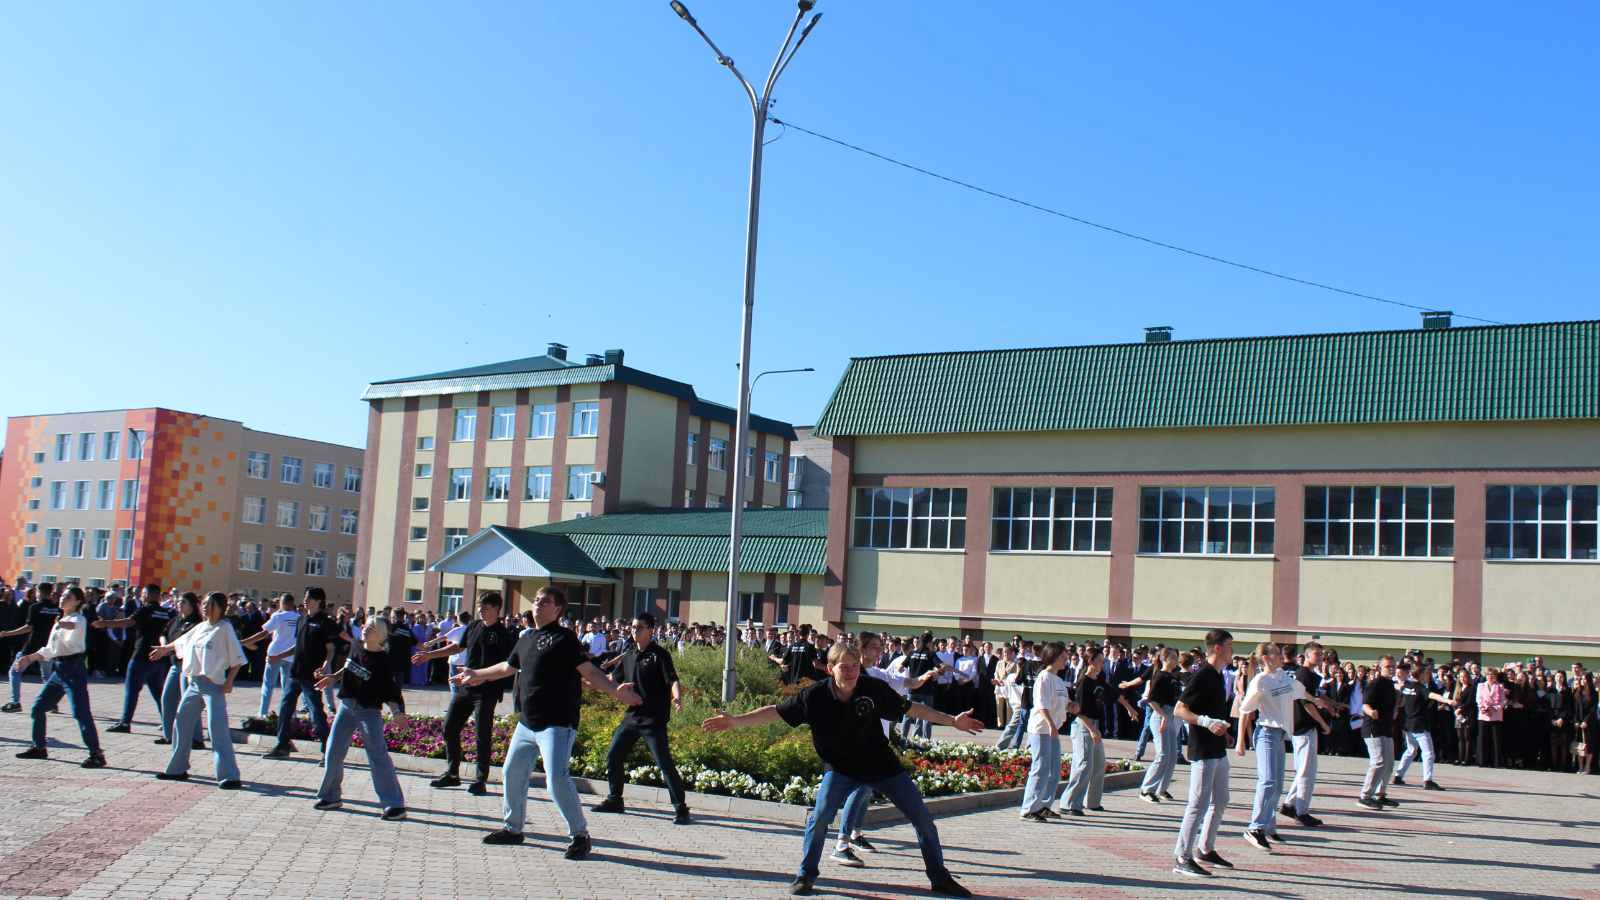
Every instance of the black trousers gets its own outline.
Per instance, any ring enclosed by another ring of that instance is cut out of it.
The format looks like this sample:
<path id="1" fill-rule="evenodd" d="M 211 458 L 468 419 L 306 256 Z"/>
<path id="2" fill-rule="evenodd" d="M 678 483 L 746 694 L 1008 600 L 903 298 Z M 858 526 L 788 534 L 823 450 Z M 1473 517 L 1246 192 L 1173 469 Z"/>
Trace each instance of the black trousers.
<path id="1" fill-rule="evenodd" d="M 669 795 L 670 802 L 676 807 L 685 804 L 685 793 L 679 774 L 671 756 L 666 725 L 639 726 L 623 723 L 616 731 L 609 749 L 607 761 L 610 796 L 621 799 L 626 781 L 624 771 L 627 758 L 641 737 L 661 770 Z"/>
<path id="2" fill-rule="evenodd" d="M 1478 725 L 1479 730 L 1478 735 L 1477 760 L 1479 767 L 1499 767 L 1500 763 L 1501 747 L 1500 743 L 1502 722 L 1485 720 L 1480 719 Z"/>
<path id="3" fill-rule="evenodd" d="M 470 715 L 475 722 L 476 756 L 477 762 L 476 781 L 488 782 L 492 758 L 492 730 L 495 708 L 500 698 L 500 693 L 471 694 L 463 692 L 455 694 L 449 706 L 442 726 L 446 750 L 447 774 L 459 776 L 463 756 L 461 734 Z"/>

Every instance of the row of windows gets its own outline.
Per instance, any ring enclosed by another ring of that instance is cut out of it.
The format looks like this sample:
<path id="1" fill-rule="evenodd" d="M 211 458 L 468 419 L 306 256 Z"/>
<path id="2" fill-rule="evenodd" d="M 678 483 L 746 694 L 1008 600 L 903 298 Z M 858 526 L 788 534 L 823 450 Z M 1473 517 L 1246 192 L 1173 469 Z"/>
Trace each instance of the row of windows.
<path id="1" fill-rule="evenodd" d="M 304 459 L 296 457 L 282 456 L 279 462 L 279 479 L 281 483 L 299 485 L 304 483 L 305 474 Z M 260 451 L 247 451 L 246 470 L 247 477 L 265 480 L 271 479 L 271 453 Z M 333 463 L 313 462 L 310 484 L 314 487 L 330 490 L 334 488 L 336 468 Z M 362 468 L 346 466 L 344 470 L 343 490 L 358 494 L 361 490 Z"/>
<path id="2" fill-rule="evenodd" d="M 1307 486 L 1304 498 L 1302 555 L 1310 557 L 1454 557 L 1455 487 L 1422 484 L 1418 486 Z M 1164 486 L 1139 489 L 1139 554 L 1214 554 L 1266 556 L 1276 553 L 1276 493 L 1270 486 Z M 1485 494 L 1485 558 L 1600 560 L 1600 488 L 1595 485 L 1492 485 Z M 995 488 L 992 499 L 990 549 L 994 551 L 1109 552 L 1111 544 L 1113 490 L 1108 487 Z M 852 546 L 877 549 L 965 549 L 966 488 L 856 488 Z"/>
<path id="3" fill-rule="evenodd" d="M 268 502 L 267 498 L 247 495 L 244 500 L 242 520 L 246 524 L 266 525 Z M 276 526 L 287 528 L 300 528 L 300 515 L 301 505 L 299 501 L 279 500 L 276 506 Z M 310 531 L 327 532 L 331 529 L 332 507 L 324 505 L 312 504 L 308 508 L 307 524 Z M 341 508 L 339 518 L 339 534 L 356 535 L 358 531 L 358 510 L 353 508 Z"/>
<path id="4" fill-rule="evenodd" d="M 328 575 L 328 551 L 316 549 L 304 550 L 302 566 L 297 570 L 297 551 L 294 547 L 274 546 L 271 561 L 271 571 L 275 574 L 294 575 L 298 573 L 306 576 L 323 577 Z M 239 546 L 239 570 L 261 572 L 264 559 L 264 547 L 261 543 L 242 542 Z M 354 577 L 355 555 L 341 552 L 336 554 L 334 576 L 343 579 L 350 579 Z"/>
<path id="5" fill-rule="evenodd" d="M 594 437 L 598 435 L 599 413 L 599 402 L 571 402 L 570 437 Z M 557 404 L 531 405 L 527 436 L 531 439 L 547 439 L 555 437 Z M 494 407 L 490 416 L 489 440 L 513 440 L 516 434 L 517 406 Z M 470 442 L 476 439 L 478 412 L 476 408 L 461 408 L 454 410 L 451 442 Z M 434 448 L 434 438 L 424 437 L 418 439 L 418 450 L 428 451 Z"/>
<path id="6" fill-rule="evenodd" d="M 61 557 L 64 549 L 67 558 L 87 558 L 103 560 L 111 558 L 112 542 L 111 531 L 107 529 L 66 529 L 65 534 L 65 549 L 63 545 L 63 529 L 49 528 L 45 532 L 43 556 L 48 557 Z M 133 535 L 131 529 L 121 529 L 117 531 L 116 560 L 131 559 L 133 547 Z M 24 558 L 35 558 L 38 547 L 27 545 L 24 549 Z M 37 523 L 28 523 L 27 534 L 37 534 Z"/>
<path id="7" fill-rule="evenodd" d="M 459 547 L 466 541 L 468 536 L 466 528 L 445 528 L 444 533 L 444 539 L 442 552 L 448 552 Z M 428 538 L 428 528 L 424 526 L 411 526 L 409 536 L 409 540 L 413 542 L 426 542 Z M 408 572 L 422 571 L 421 560 L 410 560 L 408 564 Z M 416 563 L 415 567 L 411 567 L 411 563 Z"/>
<path id="8" fill-rule="evenodd" d="M 524 482 L 521 486 L 521 499 L 525 501 L 548 501 L 552 499 L 553 469 L 549 466 L 531 466 L 526 468 Z M 594 468 L 591 464 L 566 466 L 564 500 L 588 501 L 593 498 Z M 510 467 L 492 467 L 485 470 L 483 501 L 488 502 L 507 502 L 514 494 Z M 453 468 L 448 470 L 448 479 L 445 498 L 447 502 L 472 501 L 474 473 L 471 468 Z M 414 475 L 418 479 L 427 479 L 433 476 L 430 464 L 418 464 Z M 413 497 L 413 511 L 426 511 L 429 507 L 429 498 L 424 496 Z"/>
<path id="9" fill-rule="evenodd" d="M 108 461 L 118 460 L 121 449 L 122 431 L 117 431 L 78 433 L 76 443 L 72 433 L 59 433 L 54 436 L 53 462 L 67 462 L 75 460 L 73 453 L 76 446 L 76 461 L 93 461 L 97 459 Z M 130 436 L 127 448 L 127 460 L 141 460 L 146 431 L 129 429 Z M 44 453 L 35 453 L 34 463 L 44 462 Z"/>
<path id="10" fill-rule="evenodd" d="M 117 495 L 117 480 L 107 479 L 95 481 L 51 481 L 48 492 L 49 508 L 53 510 L 66 510 L 69 506 L 74 510 L 113 510 Z M 120 498 L 122 510 L 131 510 L 137 508 L 137 480 L 125 478 L 122 482 Z M 32 477 L 30 487 L 42 488 L 42 478 Z"/>
<path id="11" fill-rule="evenodd" d="M 717 471 L 726 471 L 727 467 L 726 443 L 723 439 L 707 438 L 706 464 L 709 469 Z M 763 451 L 763 479 L 768 482 L 778 483 L 782 466 L 782 454 L 773 452 Z M 700 435 L 689 432 L 686 436 L 686 464 L 691 467 L 699 465 L 699 451 Z M 746 445 L 746 476 L 749 477 L 754 458 L 754 447 Z M 795 467 L 791 459 L 791 471 Z"/>

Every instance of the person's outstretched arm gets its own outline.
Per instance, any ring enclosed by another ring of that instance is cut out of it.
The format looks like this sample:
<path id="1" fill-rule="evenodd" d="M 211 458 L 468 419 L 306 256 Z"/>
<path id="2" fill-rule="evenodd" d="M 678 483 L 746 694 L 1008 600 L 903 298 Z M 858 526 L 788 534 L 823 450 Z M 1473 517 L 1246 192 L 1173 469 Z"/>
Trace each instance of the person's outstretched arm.
<path id="1" fill-rule="evenodd" d="M 781 720 L 775 705 L 770 705 L 739 715 L 731 715 L 723 710 L 716 710 L 714 716 L 705 720 L 701 725 L 704 730 L 711 733 L 717 733 L 752 725 L 764 724 Z"/>

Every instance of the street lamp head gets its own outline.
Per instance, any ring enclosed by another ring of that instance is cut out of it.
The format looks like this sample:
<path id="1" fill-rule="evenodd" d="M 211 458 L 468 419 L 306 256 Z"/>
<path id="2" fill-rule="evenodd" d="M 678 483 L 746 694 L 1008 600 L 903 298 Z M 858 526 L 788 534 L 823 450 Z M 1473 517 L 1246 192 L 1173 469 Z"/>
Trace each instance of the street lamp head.
<path id="1" fill-rule="evenodd" d="M 674 12 L 687 22 L 692 25 L 696 24 L 695 20 L 685 6 L 677 0 L 671 0 L 670 5 Z"/>
<path id="2" fill-rule="evenodd" d="M 815 5 L 815 0 L 799 0 L 798 5 L 799 11 L 802 13 L 809 12 Z"/>

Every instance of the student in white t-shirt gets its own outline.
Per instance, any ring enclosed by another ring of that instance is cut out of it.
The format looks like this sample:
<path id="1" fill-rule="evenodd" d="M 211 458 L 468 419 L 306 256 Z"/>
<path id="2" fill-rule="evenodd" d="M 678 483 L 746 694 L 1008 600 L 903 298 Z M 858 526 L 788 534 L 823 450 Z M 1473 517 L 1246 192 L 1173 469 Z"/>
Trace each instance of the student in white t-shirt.
<path id="1" fill-rule="evenodd" d="M 242 646 L 249 647 L 262 640 L 271 639 L 266 652 L 268 657 L 289 651 L 290 655 L 276 661 L 266 663 L 262 678 L 258 716 L 265 719 L 273 709 L 272 697 L 275 690 L 286 690 L 290 681 L 296 628 L 301 616 L 295 609 L 296 601 L 292 595 L 286 593 L 279 599 L 278 609 L 263 623 L 261 632 L 240 641 Z"/>

